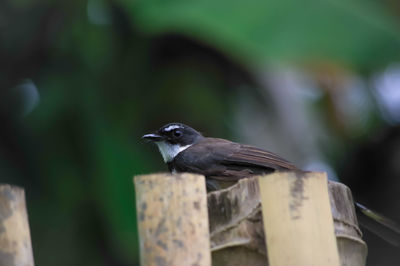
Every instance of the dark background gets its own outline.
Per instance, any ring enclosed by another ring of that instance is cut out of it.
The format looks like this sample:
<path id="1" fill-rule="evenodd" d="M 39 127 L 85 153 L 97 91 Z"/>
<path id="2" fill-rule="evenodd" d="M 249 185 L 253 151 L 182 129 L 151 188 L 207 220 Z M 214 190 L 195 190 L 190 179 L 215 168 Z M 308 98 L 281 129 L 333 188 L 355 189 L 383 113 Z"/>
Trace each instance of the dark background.
<path id="1" fill-rule="evenodd" d="M 279 154 L 305 169 L 327 171 L 331 179 L 338 178 L 349 186 L 356 200 L 400 222 L 400 2 L 391 0 L 375 1 L 344 0 L 196 1 L 165 0 L 15 1 L 0 1 L 0 182 L 24 186 L 26 193 L 33 248 L 36 265 L 136 265 L 138 261 L 138 245 L 132 177 L 136 175 L 167 170 L 155 147 L 141 142 L 141 136 L 169 122 L 185 122 L 209 136 L 222 137 L 266 148 Z M 365 238 L 369 247 L 368 265 L 399 265 L 400 257 L 398 250 L 366 231 Z"/>

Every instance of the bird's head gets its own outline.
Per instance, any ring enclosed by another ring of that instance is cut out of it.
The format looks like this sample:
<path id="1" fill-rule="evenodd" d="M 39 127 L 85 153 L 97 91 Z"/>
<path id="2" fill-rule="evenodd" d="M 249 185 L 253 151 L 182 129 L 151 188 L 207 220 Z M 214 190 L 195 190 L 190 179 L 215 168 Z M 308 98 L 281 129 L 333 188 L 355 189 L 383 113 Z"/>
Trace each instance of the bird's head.
<path id="1" fill-rule="evenodd" d="M 145 139 L 155 143 L 158 147 L 163 158 L 166 163 L 172 161 L 177 154 L 186 149 L 195 143 L 203 137 L 199 132 L 192 128 L 186 125 L 179 123 L 171 123 L 162 127 L 154 133 L 147 134 L 141 137 Z"/>

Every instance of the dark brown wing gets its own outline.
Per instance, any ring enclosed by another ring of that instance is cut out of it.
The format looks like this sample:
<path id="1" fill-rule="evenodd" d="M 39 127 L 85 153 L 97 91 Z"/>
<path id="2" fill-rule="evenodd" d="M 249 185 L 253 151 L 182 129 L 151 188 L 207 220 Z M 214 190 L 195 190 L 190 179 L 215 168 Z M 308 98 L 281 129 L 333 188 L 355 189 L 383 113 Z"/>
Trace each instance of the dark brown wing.
<path id="1" fill-rule="evenodd" d="M 253 175 L 268 173 L 278 170 L 294 170 L 298 168 L 284 159 L 270 152 L 250 146 L 231 142 L 223 139 L 209 138 L 205 138 L 200 141 L 179 154 L 172 163 L 171 167 L 180 172 L 190 172 L 202 174 L 209 178 L 227 181 L 233 181 Z"/>
<path id="2" fill-rule="evenodd" d="M 297 168 L 292 164 L 288 161 L 277 155 L 268 151 L 251 146 L 245 145 L 241 145 L 238 149 L 230 155 L 224 159 L 224 163 L 229 164 L 236 164 L 241 165 L 262 167 L 269 168 L 275 170 L 296 170 Z"/>

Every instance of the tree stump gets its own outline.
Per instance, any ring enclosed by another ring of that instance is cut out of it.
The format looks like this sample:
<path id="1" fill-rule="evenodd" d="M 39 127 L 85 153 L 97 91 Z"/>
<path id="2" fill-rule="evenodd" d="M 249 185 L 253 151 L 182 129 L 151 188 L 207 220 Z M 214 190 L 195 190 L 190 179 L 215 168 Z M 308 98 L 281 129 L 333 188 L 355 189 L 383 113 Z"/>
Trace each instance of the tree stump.
<path id="1" fill-rule="evenodd" d="M 212 263 L 214 266 L 225 265 L 237 266 L 242 265 L 268 265 L 264 229 L 261 210 L 261 201 L 258 181 L 258 177 L 240 180 L 236 185 L 229 188 L 208 193 L 208 201 L 210 232 L 210 238 L 212 254 Z M 366 245 L 362 240 L 362 234 L 358 226 L 353 200 L 350 190 L 345 185 L 335 182 L 328 182 L 328 189 L 329 197 L 334 223 L 334 228 L 341 266 L 360 266 L 365 265 L 367 249 Z"/>

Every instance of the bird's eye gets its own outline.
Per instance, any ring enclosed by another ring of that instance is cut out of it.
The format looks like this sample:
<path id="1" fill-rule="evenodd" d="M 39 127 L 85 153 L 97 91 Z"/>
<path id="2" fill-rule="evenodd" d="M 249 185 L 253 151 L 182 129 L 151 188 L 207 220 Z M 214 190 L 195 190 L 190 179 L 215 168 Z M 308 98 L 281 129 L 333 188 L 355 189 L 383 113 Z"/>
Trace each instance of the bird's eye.
<path id="1" fill-rule="evenodd" d="M 175 130 L 173 134 L 174 134 L 174 136 L 178 138 L 182 136 L 182 131 L 180 130 Z"/>

